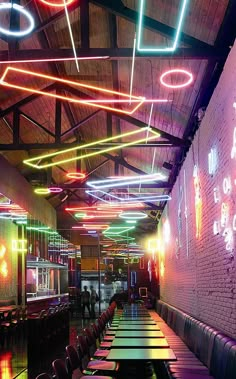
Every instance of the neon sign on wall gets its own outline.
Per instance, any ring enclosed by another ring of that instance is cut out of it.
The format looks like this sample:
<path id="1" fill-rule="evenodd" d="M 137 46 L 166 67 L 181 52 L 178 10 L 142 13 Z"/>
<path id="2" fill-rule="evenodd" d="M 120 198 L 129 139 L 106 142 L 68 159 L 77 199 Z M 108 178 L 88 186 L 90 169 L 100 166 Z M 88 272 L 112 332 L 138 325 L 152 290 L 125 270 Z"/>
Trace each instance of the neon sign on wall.
<path id="1" fill-rule="evenodd" d="M 214 175 L 217 169 L 217 163 L 218 165 L 217 158 L 217 152 L 216 148 L 211 148 L 210 153 L 208 155 L 208 171 L 210 175 Z"/>
<path id="2" fill-rule="evenodd" d="M 7 263 L 5 259 L 6 250 L 6 246 L 4 244 L 0 244 L 0 277 L 6 278 L 8 275 L 8 270 Z"/>
<path id="3" fill-rule="evenodd" d="M 222 189 L 222 195 L 220 190 L 220 186 L 215 187 L 213 191 L 214 201 L 215 204 L 220 204 L 220 216 L 218 220 L 214 220 L 213 225 L 213 235 L 221 235 L 224 239 L 226 251 L 233 251 L 234 245 L 234 237 L 233 232 L 236 231 L 236 213 L 233 217 L 233 219 L 231 222 L 230 215 L 230 204 L 229 199 L 232 192 L 232 184 L 233 182 L 236 186 L 236 182 L 232 180 L 232 179 L 229 175 L 224 177 L 222 184 L 221 191 Z M 230 154 L 232 160 L 236 158 L 236 126 L 233 131 L 233 142 Z M 236 108 L 236 104 L 234 102 L 233 107 Z M 222 197 L 222 202 L 220 201 Z"/>
<path id="4" fill-rule="evenodd" d="M 202 214 L 202 204 L 201 189 L 201 185 L 200 181 L 198 165 L 197 167 L 195 164 L 193 174 L 194 179 L 195 199 L 195 210 L 196 230 L 196 237 L 198 240 L 201 236 L 201 232 Z"/>

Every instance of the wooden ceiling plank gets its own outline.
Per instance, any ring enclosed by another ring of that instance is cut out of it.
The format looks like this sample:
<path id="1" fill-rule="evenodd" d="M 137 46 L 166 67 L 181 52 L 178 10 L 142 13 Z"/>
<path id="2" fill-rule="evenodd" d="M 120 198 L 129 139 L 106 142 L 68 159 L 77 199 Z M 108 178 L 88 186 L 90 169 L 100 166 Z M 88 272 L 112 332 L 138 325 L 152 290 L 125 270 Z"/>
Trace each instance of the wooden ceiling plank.
<path id="1" fill-rule="evenodd" d="M 41 129 L 45 131 L 46 133 L 54 138 L 55 138 L 55 134 L 53 133 L 49 130 L 39 123 L 34 119 L 30 116 L 24 112 L 20 110 L 19 112 L 21 116 L 22 116 L 36 126 Z"/>
<path id="2" fill-rule="evenodd" d="M 80 2 L 80 21 L 81 41 L 81 47 L 85 49 L 88 49 L 90 45 L 89 34 L 89 2 L 88 0 L 84 0 Z"/>
<path id="3" fill-rule="evenodd" d="M 5 109 L 0 111 L 0 118 L 4 117 L 15 110 L 16 109 L 29 103 L 41 96 L 43 96 L 39 94 L 32 94 L 16 103 Z M 53 91 L 56 87 L 55 83 L 52 84 L 44 88 L 43 91 L 49 91 L 47 92 Z"/>

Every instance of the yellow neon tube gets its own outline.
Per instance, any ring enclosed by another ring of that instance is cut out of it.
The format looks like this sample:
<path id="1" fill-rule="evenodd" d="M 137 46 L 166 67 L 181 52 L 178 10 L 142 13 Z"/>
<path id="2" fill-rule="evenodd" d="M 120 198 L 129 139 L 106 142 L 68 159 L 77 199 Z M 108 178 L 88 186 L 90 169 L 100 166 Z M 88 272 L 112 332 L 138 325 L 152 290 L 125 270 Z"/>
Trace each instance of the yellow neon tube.
<path id="1" fill-rule="evenodd" d="M 41 169 L 54 166 L 60 164 L 77 160 L 79 160 L 98 155 L 107 152 L 120 149 L 129 146 L 146 141 L 147 140 L 151 140 L 160 137 L 160 133 L 156 132 L 152 129 L 151 130 L 147 127 L 134 131 L 126 133 L 113 137 L 108 138 L 76 147 L 71 148 L 63 150 L 57 152 L 31 158 L 23 161 L 26 165 L 28 165 L 38 169 Z M 57 157 L 66 153 L 70 153 L 74 151 L 82 150 L 92 146 L 96 146 L 102 143 L 110 142 L 115 140 L 119 140 L 121 138 L 129 136 L 134 136 L 141 133 L 144 134 L 142 138 L 137 140 L 124 143 L 120 143 L 120 144 L 114 147 L 105 148 L 101 150 L 82 155 L 66 159 L 62 159 L 55 162 L 45 163 L 40 163 L 42 159 L 50 159 L 54 157 Z M 149 130 L 149 136 L 147 137 L 144 132 Z"/>

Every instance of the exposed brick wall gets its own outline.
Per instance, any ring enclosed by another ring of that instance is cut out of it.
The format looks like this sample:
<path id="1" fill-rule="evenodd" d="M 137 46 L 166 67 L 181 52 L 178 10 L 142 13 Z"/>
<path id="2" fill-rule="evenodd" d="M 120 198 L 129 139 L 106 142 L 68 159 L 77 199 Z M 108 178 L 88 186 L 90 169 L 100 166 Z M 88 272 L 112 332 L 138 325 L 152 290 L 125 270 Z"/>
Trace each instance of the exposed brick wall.
<path id="1" fill-rule="evenodd" d="M 236 150 L 235 158 L 231 160 L 231 152 L 233 145 L 234 128 L 236 128 L 236 111 L 233 107 L 233 103 L 236 99 L 236 45 L 231 51 L 218 84 L 191 147 L 172 192 L 172 198 L 165 210 L 159 228 L 159 233 L 163 240 L 163 225 L 167 216 L 170 222 L 171 236 L 170 242 L 165 244 L 165 253 L 162 258 L 165 270 L 164 274 L 161 278 L 161 299 L 180 308 L 190 314 L 236 338 L 236 269 L 235 265 L 236 253 L 236 230 L 233 230 L 233 220 L 236 213 Z M 193 173 L 194 165 L 198 165 L 199 171 L 201 199 L 202 201 L 201 236 L 196 239 L 195 198 L 195 194 Z M 229 206 L 228 219 L 222 221 L 219 234 L 213 235 L 213 224 L 215 220 L 221 223 L 221 213 L 222 202 Z M 217 159 L 216 173 L 210 175 L 208 171 L 208 154 L 212 148 L 216 149 Z M 224 178 L 230 178 L 232 186 L 230 193 L 224 193 L 223 186 Z M 233 234 L 227 251 L 224 231 Z M 214 200 L 214 189 L 219 186 L 220 198 L 218 204 Z M 187 217 L 185 219 L 185 195 L 186 193 Z M 184 192 L 184 174 L 186 179 L 186 184 Z M 183 196 L 181 202 L 181 194 L 183 190 Z"/>

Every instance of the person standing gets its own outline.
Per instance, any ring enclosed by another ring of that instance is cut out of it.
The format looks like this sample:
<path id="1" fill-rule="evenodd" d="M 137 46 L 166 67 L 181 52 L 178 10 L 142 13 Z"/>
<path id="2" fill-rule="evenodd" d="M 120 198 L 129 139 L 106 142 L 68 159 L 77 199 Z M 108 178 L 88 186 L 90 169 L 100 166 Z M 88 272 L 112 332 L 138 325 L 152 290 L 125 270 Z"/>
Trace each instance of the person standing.
<path id="1" fill-rule="evenodd" d="M 84 291 L 82 291 L 81 296 L 82 312 L 82 318 L 85 318 L 85 308 L 87 308 L 89 314 L 89 318 L 91 317 L 90 306 L 90 293 L 87 289 L 87 286 L 84 286 Z"/>
<path id="2" fill-rule="evenodd" d="M 94 290 L 93 286 L 90 286 L 91 294 L 90 298 L 91 312 L 91 318 L 95 318 L 96 317 L 95 312 L 95 305 L 98 300 L 98 296 L 95 289 Z"/>

